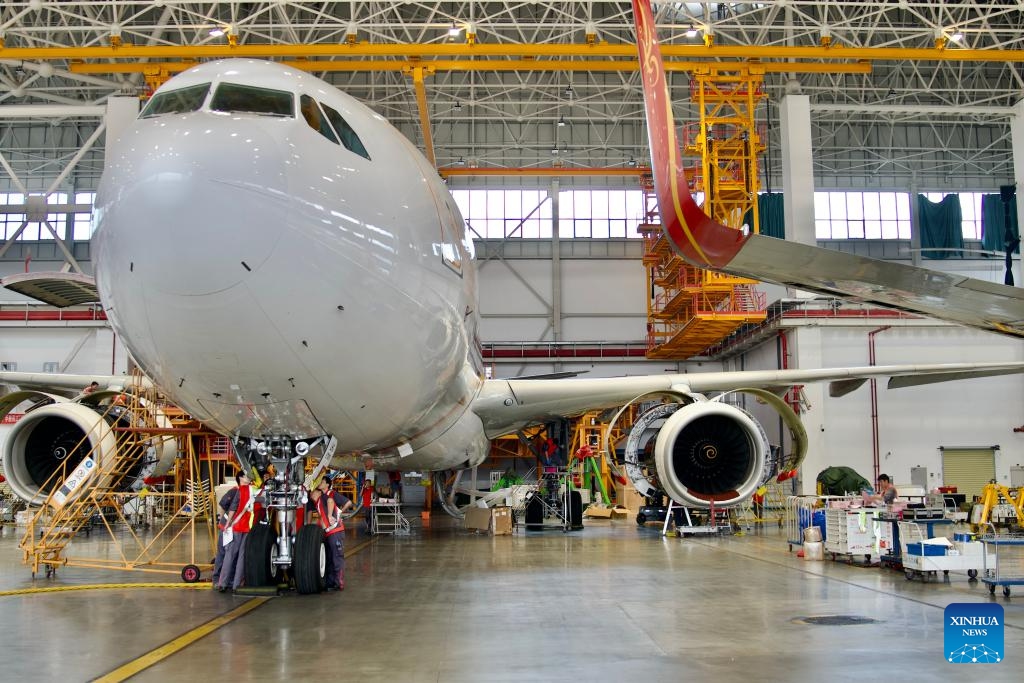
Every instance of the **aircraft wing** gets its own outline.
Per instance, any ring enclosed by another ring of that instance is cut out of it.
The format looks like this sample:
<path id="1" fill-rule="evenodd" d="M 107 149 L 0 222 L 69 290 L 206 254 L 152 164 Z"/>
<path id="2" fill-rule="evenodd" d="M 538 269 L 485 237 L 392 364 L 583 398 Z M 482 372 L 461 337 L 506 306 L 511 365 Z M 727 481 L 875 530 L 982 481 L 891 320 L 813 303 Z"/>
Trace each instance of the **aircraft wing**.
<path id="1" fill-rule="evenodd" d="M 98 382 L 100 390 L 120 390 L 135 381 L 128 375 L 96 375 L 49 373 L 0 372 L 0 384 L 14 385 L 22 389 L 34 389 L 65 396 L 73 396 L 81 393 L 82 389 L 94 381 Z M 145 378 L 140 378 L 144 384 L 150 381 Z"/>
<path id="2" fill-rule="evenodd" d="M 694 201 L 686 181 L 674 124 L 662 60 L 649 0 L 633 0 L 653 171 L 664 234 L 674 251 L 690 265 L 822 293 L 851 297 L 871 303 L 1017 337 L 1024 337 L 1024 289 L 902 264 L 887 262 L 754 234 L 748 235 L 710 219 Z"/>
<path id="3" fill-rule="evenodd" d="M 501 379 L 487 380 L 471 407 L 481 419 L 489 438 L 513 432 L 525 426 L 556 418 L 624 404 L 643 395 L 661 392 L 700 394 L 753 388 L 780 391 L 793 385 L 824 381 L 830 382 L 833 396 L 847 394 L 869 378 L 889 377 L 890 388 L 1024 372 L 1024 362 L 1003 363 L 968 363 L 748 371 L 656 375 L 612 378 L 533 380 Z"/>

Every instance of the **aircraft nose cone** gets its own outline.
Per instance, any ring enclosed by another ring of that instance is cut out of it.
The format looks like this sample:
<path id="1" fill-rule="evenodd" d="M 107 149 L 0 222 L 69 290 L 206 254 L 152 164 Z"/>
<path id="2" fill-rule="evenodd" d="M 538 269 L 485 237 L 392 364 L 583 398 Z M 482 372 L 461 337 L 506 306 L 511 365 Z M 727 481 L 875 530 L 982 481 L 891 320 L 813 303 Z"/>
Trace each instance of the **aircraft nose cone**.
<path id="1" fill-rule="evenodd" d="M 199 296 L 222 291 L 239 283 L 267 259 L 282 231 L 273 227 L 286 225 L 288 203 L 280 144 L 266 127 L 282 122 L 240 122 L 221 117 L 197 115 L 191 120 L 141 120 L 119 145 L 105 173 L 97 197 L 96 235 L 98 274 L 102 294 L 104 275 L 117 271 L 127 282 L 144 277 L 145 288 L 168 295 Z"/>

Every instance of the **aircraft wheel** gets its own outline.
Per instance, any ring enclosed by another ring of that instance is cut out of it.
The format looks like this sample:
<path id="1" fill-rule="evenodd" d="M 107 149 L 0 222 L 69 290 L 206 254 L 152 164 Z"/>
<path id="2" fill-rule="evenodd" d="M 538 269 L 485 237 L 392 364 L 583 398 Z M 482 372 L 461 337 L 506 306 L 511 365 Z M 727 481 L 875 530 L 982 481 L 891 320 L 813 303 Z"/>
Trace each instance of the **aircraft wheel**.
<path id="1" fill-rule="evenodd" d="M 577 491 L 570 491 L 568 504 L 569 522 L 570 529 L 583 529 L 582 504 L 582 495 Z"/>
<path id="2" fill-rule="evenodd" d="M 325 587 L 327 553 L 325 545 L 325 537 L 323 529 L 317 524 L 307 524 L 301 528 L 297 536 L 294 551 L 294 570 L 296 590 L 300 594 L 314 594 L 322 592 Z"/>
<path id="3" fill-rule="evenodd" d="M 195 583 L 199 580 L 201 573 L 199 568 L 196 565 L 191 564 L 184 566 L 181 572 L 181 578 L 186 583 Z"/>
<path id="4" fill-rule="evenodd" d="M 975 569 L 968 569 L 967 573 L 970 579 L 975 580 L 976 580 L 978 575 L 978 571 Z"/>
<path id="5" fill-rule="evenodd" d="M 271 525 L 267 524 L 257 524 L 247 536 L 245 552 L 245 586 L 260 586 L 275 585 L 279 576 L 279 568 L 272 563 L 277 555 L 276 535 Z"/>
<path id="6" fill-rule="evenodd" d="M 1011 593 L 1011 589 L 1009 585 L 1005 585 L 1003 588 L 1003 593 L 1004 597 L 1009 597 Z"/>
<path id="7" fill-rule="evenodd" d="M 636 522 L 639 526 L 643 526 L 646 522 L 646 517 L 647 516 L 642 513 L 638 513 L 636 517 Z"/>
<path id="8" fill-rule="evenodd" d="M 531 497 L 527 503 L 525 516 L 526 528 L 528 531 L 543 530 L 544 512 L 543 503 L 536 497 Z"/>
<path id="9" fill-rule="evenodd" d="M 905 569 L 905 577 L 907 581 L 912 580 L 914 576 L 914 572 L 911 570 L 907 569 L 906 571 Z"/>

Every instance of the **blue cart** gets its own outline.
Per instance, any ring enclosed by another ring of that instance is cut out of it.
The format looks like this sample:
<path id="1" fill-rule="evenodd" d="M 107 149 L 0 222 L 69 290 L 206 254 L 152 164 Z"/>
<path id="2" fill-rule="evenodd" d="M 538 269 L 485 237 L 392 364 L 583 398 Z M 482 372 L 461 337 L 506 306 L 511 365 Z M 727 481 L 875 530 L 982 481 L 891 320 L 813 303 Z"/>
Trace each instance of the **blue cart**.
<path id="1" fill-rule="evenodd" d="M 980 540 L 985 545 L 985 571 L 982 580 L 988 587 L 990 594 L 994 594 L 997 586 L 1002 586 L 1003 596 L 1010 597 L 1012 585 L 1024 585 L 1024 535 L 1014 534 L 993 534 L 984 535 Z M 994 562 L 988 562 L 990 556 L 994 558 Z"/>

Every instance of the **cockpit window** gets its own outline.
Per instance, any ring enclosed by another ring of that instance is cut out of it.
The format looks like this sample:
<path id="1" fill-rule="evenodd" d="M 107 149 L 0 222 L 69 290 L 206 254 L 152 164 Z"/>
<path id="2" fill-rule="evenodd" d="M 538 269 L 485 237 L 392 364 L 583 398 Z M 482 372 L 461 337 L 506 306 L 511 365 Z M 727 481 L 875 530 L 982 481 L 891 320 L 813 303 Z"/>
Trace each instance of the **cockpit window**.
<path id="1" fill-rule="evenodd" d="M 210 109 L 214 111 L 234 113 L 249 113 L 270 116 L 294 117 L 294 100 L 291 92 L 276 90 L 252 86 L 228 83 L 221 83 L 217 88 L 211 102 Z"/>
<path id="2" fill-rule="evenodd" d="M 172 114 L 198 111 L 202 107 L 211 84 L 207 83 L 174 90 L 162 92 L 152 97 L 141 113 L 139 118 L 147 118 L 167 114 Z"/>
<path id="3" fill-rule="evenodd" d="M 327 105 L 323 104 L 323 108 L 326 113 L 328 118 L 339 136 L 343 145 L 349 150 L 369 160 L 370 156 L 356 133 L 343 117 L 335 110 Z"/>
<path id="4" fill-rule="evenodd" d="M 300 99 L 300 109 L 303 117 L 310 127 L 331 141 L 336 144 L 340 144 L 336 135 L 330 125 L 326 120 L 317 102 L 311 97 L 307 95 L 302 95 Z"/>

